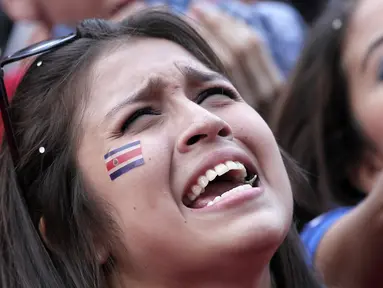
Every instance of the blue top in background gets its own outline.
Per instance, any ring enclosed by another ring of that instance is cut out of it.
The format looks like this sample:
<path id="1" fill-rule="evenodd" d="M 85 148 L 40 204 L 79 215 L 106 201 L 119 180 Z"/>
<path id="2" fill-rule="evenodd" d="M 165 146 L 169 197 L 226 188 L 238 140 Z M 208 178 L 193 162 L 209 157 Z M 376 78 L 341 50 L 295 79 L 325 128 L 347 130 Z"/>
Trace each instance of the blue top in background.
<path id="1" fill-rule="evenodd" d="M 326 213 L 314 219 L 307 224 L 304 228 L 301 234 L 301 239 L 308 253 L 309 259 L 309 263 L 312 264 L 314 260 L 316 252 L 320 242 L 327 231 L 340 219 L 345 215 L 349 213 L 354 207 L 341 207 Z"/>
<path id="2" fill-rule="evenodd" d="M 286 77 L 294 67 L 299 56 L 305 39 L 306 29 L 306 25 L 300 14 L 290 5 L 283 3 L 271 1 L 258 2 L 253 4 L 247 4 L 236 0 L 226 1 L 223 0 L 219 1 L 215 1 L 216 5 L 225 12 L 237 19 L 243 20 L 256 31 L 257 31 L 269 50 L 277 66 L 283 75 Z M 145 2 L 152 6 L 159 5 L 167 5 L 172 8 L 174 12 L 186 12 L 192 0 L 146 0 Z M 57 37 L 65 35 L 74 31 L 63 24 L 54 28 L 53 34 Z"/>

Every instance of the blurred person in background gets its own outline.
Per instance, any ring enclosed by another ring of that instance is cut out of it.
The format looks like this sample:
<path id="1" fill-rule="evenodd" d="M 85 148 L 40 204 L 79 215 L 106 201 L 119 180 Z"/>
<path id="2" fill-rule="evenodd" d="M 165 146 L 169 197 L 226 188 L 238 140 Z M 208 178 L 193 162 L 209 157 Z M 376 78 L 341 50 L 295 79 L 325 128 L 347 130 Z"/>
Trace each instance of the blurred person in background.
<path id="1" fill-rule="evenodd" d="M 289 3 L 298 10 L 308 24 L 310 25 L 314 24 L 317 19 L 325 9 L 327 7 L 328 3 L 332 1 L 333 0 L 283 0 L 283 2 Z"/>
<path id="2" fill-rule="evenodd" d="M 0 58 L 2 54 L 3 55 L 10 33 L 12 29 L 13 24 L 11 20 L 4 12 L 1 8 L 1 5 L 0 7 Z"/>
<path id="3" fill-rule="evenodd" d="M 194 15 L 206 31 L 205 36 L 215 49 L 222 59 L 234 82 L 250 105 L 256 108 L 266 110 L 264 103 L 271 103 L 278 94 L 284 79 L 294 66 L 301 49 L 305 35 L 305 23 L 297 11 L 287 4 L 274 2 L 264 1 L 253 3 L 244 3 L 240 1 L 162 1 L 77 0 L 3 0 L 3 5 L 11 17 L 16 20 L 27 20 L 39 23 L 40 31 L 33 41 L 38 41 L 47 38 L 66 35 L 77 21 L 85 18 L 98 17 L 109 19 L 120 19 L 145 6 L 164 4 L 179 12 L 190 13 L 190 6 L 196 7 Z M 239 37 L 238 41 L 233 37 Z"/>
<path id="4" fill-rule="evenodd" d="M 303 225 L 302 237 L 314 265 L 322 274 L 328 287 L 345 287 L 350 288 L 377 287 L 383 283 L 383 276 L 381 269 L 383 262 L 383 183 L 380 179 L 383 169 L 383 28 L 383 2 L 379 0 L 365 0 L 361 1 L 339 0 L 332 3 L 313 28 L 286 95 L 282 96 L 275 107 L 273 128 L 280 145 L 307 171 L 307 177 L 313 190 L 299 189 L 294 191 L 297 200 L 306 200 L 298 203 L 295 212 L 301 229 Z"/>

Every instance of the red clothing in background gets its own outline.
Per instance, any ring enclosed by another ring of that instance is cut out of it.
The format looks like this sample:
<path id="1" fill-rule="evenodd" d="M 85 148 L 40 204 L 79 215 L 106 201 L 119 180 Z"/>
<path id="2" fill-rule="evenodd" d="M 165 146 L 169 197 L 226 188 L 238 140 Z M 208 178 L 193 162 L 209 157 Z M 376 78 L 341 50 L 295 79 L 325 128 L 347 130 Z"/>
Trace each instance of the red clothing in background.
<path id="1" fill-rule="evenodd" d="M 10 73 L 5 75 L 5 79 L 4 79 L 7 92 L 9 100 L 10 100 L 11 96 L 14 94 L 17 87 L 20 81 L 24 74 L 24 72 L 18 71 L 16 72 Z"/>
<path id="2" fill-rule="evenodd" d="M 11 98 L 15 92 L 18 85 L 20 81 L 23 76 L 23 72 L 19 71 L 11 73 L 7 74 L 6 73 L 4 80 L 9 102 L 11 99 Z M 3 126 L 1 118 L 0 119 L 0 139 L 2 138 L 3 130 Z"/>

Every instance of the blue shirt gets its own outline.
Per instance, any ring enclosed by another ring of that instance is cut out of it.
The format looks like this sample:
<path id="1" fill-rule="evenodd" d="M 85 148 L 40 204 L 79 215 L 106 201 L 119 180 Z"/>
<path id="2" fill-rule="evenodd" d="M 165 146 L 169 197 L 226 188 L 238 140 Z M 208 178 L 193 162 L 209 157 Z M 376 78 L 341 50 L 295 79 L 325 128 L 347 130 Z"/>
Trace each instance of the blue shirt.
<path id="1" fill-rule="evenodd" d="M 282 75 L 287 76 L 294 67 L 302 49 L 305 38 L 306 30 L 306 26 L 303 19 L 297 11 L 290 5 L 283 3 L 271 1 L 263 1 L 252 4 L 248 4 L 235 0 L 227 1 L 219 0 L 215 3 L 220 9 L 238 19 L 244 20 L 248 25 L 255 29 L 263 40 L 266 46 L 271 53 L 274 60 Z M 168 5 L 176 12 L 185 12 L 190 4 L 192 0 L 145 0 L 150 5 Z M 54 35 L 57 36 L 67 35 L 69 30 L 66 26 L 58 25 L 54 30 Z"/>
<path id="2" fill-rule="evenodd" d="M 353 209 L 353 207 L 341 207 L 326 213 L 314 219 L 307 224 L 304 228 L 301 234 L 301 239 L 308 253 L 309 259 L 309 264 L 313 263 L 315 256 L 316 252 L 320 242 L 325 234 L 333 224 Z"/>

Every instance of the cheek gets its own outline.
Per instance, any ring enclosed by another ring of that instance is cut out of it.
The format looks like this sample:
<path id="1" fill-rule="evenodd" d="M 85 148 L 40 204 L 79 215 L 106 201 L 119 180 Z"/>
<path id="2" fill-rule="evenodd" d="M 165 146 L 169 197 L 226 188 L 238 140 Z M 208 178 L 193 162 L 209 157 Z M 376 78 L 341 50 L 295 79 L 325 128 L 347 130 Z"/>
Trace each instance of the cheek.
<path id="1" fill-rule="evenodd" d="M 250 107 L 248 109 L 244 109 L 235 113 L 227 113 L 232 116 L 226 118 L 226 121 L 228 121 L 233 129 L 234 136 L 255 156 L 264 177 L 267 182 L 273 189 L 285 204 L 289 207 L 292 197 L 290 183 L 280 152 L 279 148 L 276 142 L 274 135 L 269 127 L 259 114 Z M 236 115 L 241 115 L 240 117 L 236 117 Z"/>
<path id="2" fill-rule="evenodd" d="M 383 151 L 383 133 L 381 133 L 383 130 L 383 91 L 381 88 L 380 91 L 376 93 L 369 95 L 358 101 L 354 101 L 354 105 L 355 117 L 358 122 L 361 126 L 365 134 L 376 146 L 380 151 Z"/>
<path id="3" fill-rule="evenodd" d="M 149 151 L 149 147 L 143 145 L 145 164 L 132 171 L 130 175 L 122 176 L 119 183 L 112 183 L 108 192 L 108 201 L 111 205 L 113 218 L 117 220 L 117 226 L 119 227 L 121 234 L 120 238 L 124 246 L 128 249 L 129 259 L 124 258 L 120 259 L 120 251 L 114 251 L 118 254 L 115 256 L 122 261 L 131 261 L 138 263 L 154 257 L 157 259 L 165 259 L 173 250 L 178 245 L 177 240 L 179 236 L 177 232 L 183 231 L 185 224 L 184 219 L 179 212 L 179 208 L 173 198 L 169 184 L 171 162 L 170 161 L 169 152 L 167 147 L 158 147 L 158 145 Z M 175 249 L 180 250 L 181 246 Z"/>
<path id="4" fill-rule="evenodd" d="M 172 196 L 169 185 L 170 149 L 166 144 L 161 141 L 154 141 L 150 139 L 141 138 L 142 152 L 144 164 L 133 169 L 112 181 L 107 177 L 97 175 L 93 174 L 93 186 L 98 194 L 109 203 L 112 210 L 113 218 L 117 220 L 117 224 L 122 231 L 128 244 L 135 239 L 145 238 L 148 233 L 152 233 L 167 225 L 161 225 L 154 227 L 152 223 L 158 223 L 169 220 L 170 216 L 174 216 L 173 212 L 176 208 L 174 201 L 170 201 Z M 104 170 L 104 174 L 109 175 Z"/>
<path id="5" fill-rule="evenodd" d="M 166 190 L 165 180 L 169 178 L 167 169 L 155 169 L 159 167 L 168 167 L 169 163 L 167 147 L 159 145 L 154 145 L 148 140 L 142 139 L 139 147 L 133 151 L 128 151 L 131 147 L 127 148 L 127 152 L 120 152 L 117 157 L 111 156 L 112 157 L 108 163 L 114 164 L 109 167 L 109 173 L 104 157 L 108 149 L 101 145 L 94 145 L 94 143 L 104 143 L 101 141 L 84 141 L 78 155 L 78 162 L 85 179 L 87 185 L 96 196 L 103 199 L 114 209 L 117 214 L 118 218 L 127 218 L 125 214 L 139 209 L 144 210 L 156 209 L 156 201 L 159 194 L 153 192 L 157 189 L 158 192 Z M 120 139 L 118 143 L 113 145 L 117 149 L 136 142 Z M 141 158 L 134 162 L 138 165 L 130 165 L 130 170 L 124 169 L 126 163 L 141 157 L 142 154 L 143 164 Z M 113 180 L 111 179 L 110 174 L 116 172 L 123 171 Z M 135 151 L 141 152 L 138 155 Z M 118 167 L 122 167 L 121 171 Z"/>
<path id="6" fill-rule="evenodd" d="M 228 116 L 224 118 L 233 129 L 234 136 L 250 148 L 257 157 L 259 161 L 265 162 L 269 162 L 268 159 L 280 159 L 279 150 L 275 138 L 270 128 L 260 115 L 249 106 L 243 103 L 243 107 L 239 107 L 232 112 L 227 113 Z"/>
<path id="7" fill-rule="evenodd" d="M 165 168 L 170 166 L 167 148 L 156 145 L 146 143 L 142 140 L 142 153 L 144 161 L 144 164 L 129 171 L 113 181 L 109 180 L 107 184 L 109 187 L 108 196 L 112 205 L 114 206 L 124 214 L 124 210 L 127 205 L 146 213 L 157 210 L 159 203 L 158 199 L 164 197 L 169 190 L 168 180 L 169 178 L 169 169 Z"/>
<path id="8" fill-rule="evenodd" d="M 171 231 L 179 231 L 178 227 L 182 227 L 184 224 L 170 190 L 169 183 L 170 152 L 171 148 L 165 141 L 160 141 L 158 136 L 156 142 L 151 139 L 141 139 L 143 156 L 145 164 L 134 169 L 112 181 L 109 176 L 102 158 L 102 148 L 96 149 L 94 145 L 89 146 L 89 149 L 82 151 L 81 159 L 91 159 L 91 161 L 83 161 L 82 169 L 86 177 L 87 186 L 92 188 L 89 189 L 108 204 L 110 213 L 120 232 L 120 239 L 129 251 L 129 255 L 136 259 L 147 257 L 146 251 L 157 251 L 159 247 L 172 247 L 172 240 L 177 238 Z M 170 232 L 168 226 L 174 227 Z M 100 156 L 91 158 L 96 154 Z M 165 242 L 160 244 L 160 240 Z"/>

